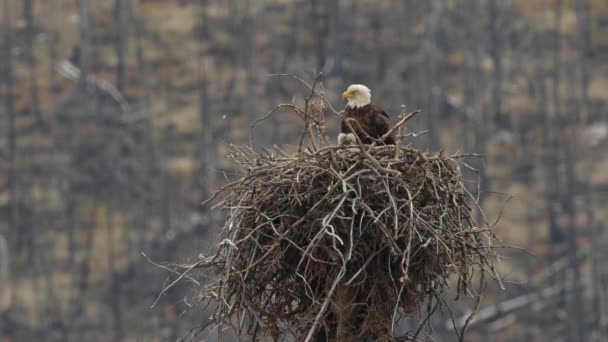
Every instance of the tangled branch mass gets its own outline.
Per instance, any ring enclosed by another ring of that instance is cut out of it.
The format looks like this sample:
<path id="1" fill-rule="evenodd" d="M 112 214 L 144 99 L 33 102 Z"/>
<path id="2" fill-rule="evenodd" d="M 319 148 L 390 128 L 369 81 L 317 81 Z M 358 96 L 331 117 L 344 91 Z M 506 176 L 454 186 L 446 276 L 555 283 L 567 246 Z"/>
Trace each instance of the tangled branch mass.
<path id="1" fill-rule="evenodd" d="M 402 145 L 401 126 L 416 113 L 402 114 L 398 123 L 379 139 L 368 137 L 372 144 L 364 144 L 358 138 L 350 145 L 331 146 L 325 134 L 324 105 L 328 101 L 315 89 L 316 81 L 311 85 L 293 76 L 312 91 L 301 108 L 291 104 L 278 106 L 264 118 L 281 108 L 288 108 L 301 117 L 305 127 L 298 153 L 287 153 L 278 148 L 261 153 L 250 147 L 232 145 L 228 158 L 242 168 L 244 176 L 218 190 L 210 200 L 219 200 L 215 207 L 226 210 L 227 217 L 214 251 L 187 270 L 197 267 L 210 269 L 210 280 L 204 285 L 201 294 L 204 302 L 213 306 L 213 313 L 205 327 L 214 326 L 221 333 L 228 326 L 238 335 L 256 340 L 339 341 L 383 341 L 416 340 L 436 308 L 444 303 L 442 296 L 448 287 L 461 295 L 470 290 L 476 274 L 484 282 L 484 271 L 493 272 L 493 262 L 496 256 L 492 245 L 495 237 L 489 224 L 478 225 L 473 218 L 473 209 L 478 208 L 476 198 L 464 187 L 460 158 L 427 153 Z M 397 336 L 395 327 L 401 318 L 423 312 L 425 307 L 427 314 L 416 331 Z M 395 144 L 383 145 L 381 140 L 397 131 Z M 302 148 L 305 134 L 310 138 L 310 148 Z M 343 120 L 352 132 L 355 121 Z M 459 336 L 462 341 L 466 324 Z"/>
<path id="2" fill-rule="evenodd" d="M 231 324 L 245 335 L 282 336 L 288 331 L 299 340 L 391 340 L 393 322 L 399 317 L 417 312 L 423 302 L 438 299 L 451 276 L 456 276 L 459 293 L 466 289 L 475 271 L 492 266 L 487 244 L 492 232 L 476 227 L 471 216 L 474 201 L 463 185 L 457 161 L 440 155 L 428 155 L 412 148 L 388 146 L 350 147 L 328 146 L 317 151 L 290 155 L 279 150 L 261 155 L 246 147 L 234 147 L 229 157 L 246 170 L 246 176 L 222 189 L 223 199 L 219 205 L 229 211 L 223 231 L 225 238 L 211 257 L 216 279 L 204 288 L 203 297 L 218 301 L 213 318 L 216 323 Z M 250 323 L 248 327 L 241 326 L 243 318 Z"/>

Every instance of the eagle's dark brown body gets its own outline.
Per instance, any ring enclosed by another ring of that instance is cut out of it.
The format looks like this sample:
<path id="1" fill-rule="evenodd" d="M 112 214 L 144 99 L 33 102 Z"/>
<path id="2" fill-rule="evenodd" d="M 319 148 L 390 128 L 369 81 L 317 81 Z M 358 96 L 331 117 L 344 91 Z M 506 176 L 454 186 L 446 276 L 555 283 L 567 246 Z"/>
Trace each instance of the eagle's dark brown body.
<path id="1" fill-rule="evenodd" d="M 371 103 L 361 107 L 355 108 L 347 106 L 345 110 L 341 128 L 342 134 L 355 133 L 364 144 L 371 144 L 374 139 L 378 139 L 388 132 L 391 126 L 389 117 L 387 113 L 379 107 Z M 353 133 L 345 121 L 350 118 L 356 119 L 359 124 L 350 122 L 355 132 Z M 395 142 L 393 136 L 389 136 L 383 140 L 383 144 L 394 144 Z"/>

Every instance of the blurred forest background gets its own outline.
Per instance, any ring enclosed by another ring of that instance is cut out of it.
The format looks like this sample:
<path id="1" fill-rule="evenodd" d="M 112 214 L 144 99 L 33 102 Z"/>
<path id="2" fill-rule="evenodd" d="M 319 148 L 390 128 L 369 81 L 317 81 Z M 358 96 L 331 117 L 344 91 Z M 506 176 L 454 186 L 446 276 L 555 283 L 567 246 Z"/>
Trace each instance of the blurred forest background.
<path id="1" fill-rule="evenodd" d="M 430 132 L 413 140 L 414 146 L 427 150 L 486 154 L 481 168 L 482 202 L 493 222 L 509 194 L 513 195 L 496 230 L 506 245 L 518 245 L 531 253 L 506 249 L 500 267 L 505 289 L 493 282 L 486 294 L 477 320 L 472 323 L 466 341 L 604 341 L 608 333 L 608 240 L 605 233 L 608 204 L 608 0 L 164 0 L 0 0 L 0 341 L 175 341 L 207 318 L 195 300 L 197 284 L 182 283 L 166 293 L 152 310 L 150 306 L 173 275 L 147 261 L 142 252 L 155 262 L 192 262 L 211 245 L 221 218 L 199 204 L 208 194 L 239 171 L 222 159 L 227 144 L 248 143 L 249 124 L 279 103 L 303 100 L 308 90 L 292 79 L 268 74 L 292 72 L 309 81 L 322 70 L 324 90 L 336 109 L 344 106 L 338 95 L 351 83 L 364 83 L 373 90 L 373 98 L 395 118 L 403 104 L 422 111 L 407 129 Z M 256 128 L 256 147 L 296 144 L 301 128 L 294 113 L 280 113 Z M 435 324 L 437 340 L 454 341 L 445 316 Z M 456 325 L 468 306 L 456 302 L 453 307 Z M 338 128 L 338 119 L 327 114 L 333 138 Z"/>

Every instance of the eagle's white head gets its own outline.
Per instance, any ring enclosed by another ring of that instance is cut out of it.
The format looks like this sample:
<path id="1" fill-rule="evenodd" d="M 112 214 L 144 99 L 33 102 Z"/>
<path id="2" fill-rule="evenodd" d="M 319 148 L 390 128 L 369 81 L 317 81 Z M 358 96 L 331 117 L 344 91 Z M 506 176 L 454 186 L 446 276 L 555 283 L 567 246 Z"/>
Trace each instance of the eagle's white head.
<path id="1" fill-rule="evenodd" d="M 353 108 L 357 108 L 365 106 L 371 103 L 371 90 L 364 85 L 360 84 L 351 84 L 347 89 L 342 95 L 343 100 L 348 100 L 347 106 Z"/>

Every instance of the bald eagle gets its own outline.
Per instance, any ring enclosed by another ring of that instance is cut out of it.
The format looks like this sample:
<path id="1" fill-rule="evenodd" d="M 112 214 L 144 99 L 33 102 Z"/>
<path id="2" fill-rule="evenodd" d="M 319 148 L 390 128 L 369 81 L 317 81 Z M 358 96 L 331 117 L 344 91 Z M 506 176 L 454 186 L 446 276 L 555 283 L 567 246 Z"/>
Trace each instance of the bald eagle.
<path id="1" fill-rule="evenodd" d="M 389 131 L 390 127 L 390 118 L 384 110 L 371 102 L 371 92 L 369 88 L 360 84 L 351 84 L 342 95 L 343 99 L 348 101 L 344 112 L 341 128 L 341 132 L 338 137 L 338 144 L 352 143 L 356 142 L 354 134 L 360 139 L 363 144 L 370 144 L 376 140 L 373 139 L 379 139 Z M 380 143 L 389 144 L 395 144 L 394 136 L 388 136 Z M 358 122 L 350 122 L 354 133 L 345 121 L 352 118 Z"/>

